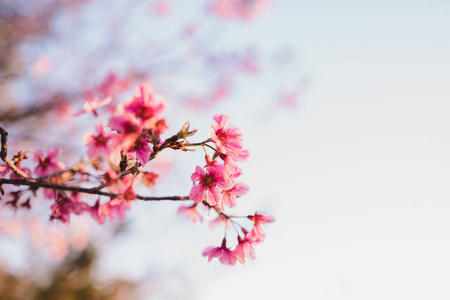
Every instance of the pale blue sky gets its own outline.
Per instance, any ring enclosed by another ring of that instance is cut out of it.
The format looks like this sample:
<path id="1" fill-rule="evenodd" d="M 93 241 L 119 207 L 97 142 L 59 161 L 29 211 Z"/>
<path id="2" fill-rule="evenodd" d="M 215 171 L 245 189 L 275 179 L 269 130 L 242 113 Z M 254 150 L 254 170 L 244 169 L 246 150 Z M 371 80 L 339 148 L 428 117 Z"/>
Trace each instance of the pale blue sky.
<path id="1" fill-rule="evenodd" d="M 259 21 L 262 44 L 288 40 L 297 46 L 300 59 L 311 71 L 313 82 L 297 112 L 277 117 L 268 130 L 258 133 L 258 128 L 247 134 L 254 150 L 247 177 L 252 189 L 251 197 L 265 203 L 271 199 L 277 222 L 269 228 L 267 242 L 257 247 L 257 260 L 244 268 L 229 271 L 201 288 L 203 300 L 214 293 L 216 299 L 266 299 L 448 299 L 450 295 L 447 284 L 450 278 L 450 187 L 449 131 L 450 93 L 450 2 L 440 1 L 278 1 L 272 14 Z M 274 154 L 267 142 L 275 139 L 287 145 Z M 255 132 L 261 140 L 254 141 Z"/>

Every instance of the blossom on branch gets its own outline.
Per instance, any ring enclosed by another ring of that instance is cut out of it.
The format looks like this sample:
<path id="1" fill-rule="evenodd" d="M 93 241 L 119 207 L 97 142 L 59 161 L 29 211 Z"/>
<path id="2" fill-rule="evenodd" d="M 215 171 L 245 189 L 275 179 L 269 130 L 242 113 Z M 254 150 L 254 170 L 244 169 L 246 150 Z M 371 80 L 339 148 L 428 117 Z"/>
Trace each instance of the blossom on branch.
<path id="1" fill-rule="evenodd" d="M 247 233 L 244 239 L 242 239 L 239 235 L 238 238 L 238 244 L 233 252 L 233 253 L 238 261 L 242 264 L 244 264 L 246 258 L 255 259 L 255 251 L 253 245 L 255 242 L 251 239 L 249 237 Z"/>
<path id="2" fill-rule="evenodd" d="M 231 208 L 235 206 L 236 205 L 235 201 L 236 197 L 239 197 L 244 195 L 249 191 L 249 187 L 245 184 L 239 182 L 234 185 L 231 189 L 222 191 L 222 195 L 223 195 L 222 199 L 220 202 L 220 207 L 223 211 L 225 209 L 225 205 Z"/>
<path id="3" fill-rule="evenodd" d="M 265 234 L 262 229 L 261 224 L 265 224 L 274 222 L 276 220 L 275 219 L 272 215 L 268 214 L 258 214 L 256 211 L 254 216 L 248 216 L 248 219 L 252 220 L 254 222 L 253 227 L 250 233 L 249 234 L 249 239 L 257 243 L 263 242 L 265 238 Z"/>
<path id="4" fill-rule="evenodd" d="M 153 87 L 149 84 L 145 84 L 143 85 L 138 85 L 136 88 L 136 92 L 134 97 L 130 99 L 128 103 L 126 103 L 124 107 L 125 111 L 134 115 L 139 121 L 143 129 L 151 129 L 155 128 L 158 121 L 158 117 L 164 110 L 166 105 L 163 97 L 154 93 Z"/>
<path id="5" fill-rule="evenodd" d="M 112 140 L 112 135 L 105 132 L 105 127 L 99 123 L 95 125 L 95 130 L 97 133 L 97 135 L 90 133 L 85 134 L 83 138 L 83 144 L 88 147 L 87 154 L 88 158 L 93 159 L 99 157 L 106 156 L 106 157 L 110 155 L 112 151 L 111 145 L 108 143 Z"/>
<path id="6" fill-rule="evenodd" d="M 164 140 L 161 135 L 167 128 L 166 120 L 160 116 L 166 105 L 161 96 L 155 94 L 150 84 L 137 85 L 135 95 L 125 104 L 111 105 L 112 116 L 108 117 L 107 127 L 100 122 L 95 125 L 95 133 L 84 134 L 83 142 L 86 147 L 86 155 L 91 161 L 79 163 L 67 170 L 58 159 L 61 153 L 61 148 L 50 148 L 46 154 L 42 151 L 35 151 L 33 158 L 36 164 L 34 174 L 41 177 L 32 178 L 29 168 L 20 168 L 21 161 L 27 158 L 27 152 L 20 152 L 11 160 L 7 159 L 6 144 L 6 131 L 0 128 L 2 144 L 2 160 L 8 165 L 0 165 L 0 192 L 4 194 L 1 184 L 16 184 L 27 188 L 8 192 L 8 196 L 12 198 L 7 204 L 15 209 L 31 207 L 31 200 L 38 190 L 42 190 L 44 197 L 54 201 L 51 207 L 51 220 L 56 219 L 69 226 L 71 215 L 89 214 L 98 224 L 103 224 L 106 220 L 123 219 L 136 199 L 150 201 L 157 200 L 194 201 L 178 208 L 178 214 L 184 214 L 193 222 L 203 222 L 203 217 L 197 209 L 199 202 L 210 213 L 217 213 L 217 217 L 208 223 L 210 227 L 223 226 L 226 235 L 228 230 L 240 228 L 244 234 L 242 238 L 238 232 L 238 241 L 234 251 L 227 247 L 225 237 L 220 247 L 207 247 L 202 253 L 210 261 L 214 258 L 227 265 L 235 265 L 237 260 L 243 265 L 248 258 L 255 259 L 254 246 L 264 240 L 265 235 L 260 225 L 274 222 L 272 215 L 256 213 L 246 217 L 253 222 L 252 230 L 248 231 L 235 220 L 240 217 L 229 215 L 224 209 L 236 207 L 236 198 L 245 195 L 249 189 L 247 185 L 236 180 L 243 173 L 237 162 L 246 159 L 250 154 L 243 147 L 241 130 L 230 125 L 228 116 L 216 114 L 213 118 L 213 123 L 208 137 L 201 142 L 191 143 L 186 140 L 198 133 L 196 129 L 190 130 L 190 123 L 186 122 L 180 130 Z M 165 149 L 188 151 L 193 149 L 188 147 L 203 147 L 206 163 L 203 168 L 197 165 L 195 171 L 191 176 L 192 185 L 189 196 L 150 197 L 138 195 L 135 191 L 135 183 L 143 183 L 148 187 L 155 186 L 158 174 L 146 171 L 143 167 Z M 90 101 L 85 108 L 97 114 L 96 109 L 110 102 Z M 84 202 L 83 194 L 97 195 L 98 198 L 94 205 Z M 34 194 L 23 203 L 20 197 L 26 192 Z M 22 179 L 16 175 L 18 169 L 23 170 Z M 3 178 L 10 173 L 11 180 Z M 207 154 L 210 150 L 214 151 L 212 155 Z"/>
<path id="7" fill-rule="evenodd" d="M 215 247 L 211 246 L 204 249 L 202 253 L 203 256 L 208 256 L 208 261 L 210 261 L 214 258 L 217 257 L 221 263 L 231 266 L 236 264 L 236 258 L 234 254 L 230 249 L 226 247 L 226 240 L 224 237 L 221 247 Z"/>
<path id="8" fill-rule="evenodd" d="M 240 129 L 235 127 L 229 126 L 229 120 L 228 116 L 224 115 L 215 115 L 213 118 L 213 124 L 210 133 L 211 140 L 213 141 L 219 151 L 223 153 L 228 155 L 231 159 L 236 160 L 242 160 L 248 157 L 249 155 L 247 150 L 243 149 L 242 137 L 242 133 Z"/>
<path id="9" fill-rule="evenodd" d="M 217 167 L 207 167 L 205 172 L 201 167 L 197 166 L 195 172 L 191 176 L 191 180 L 195 182 L 199 181 L 199 183 L 191 188 L 190 194 L 190 198 L 200 204 L 204 199 L 206 193 L 206 202 L 213 206 L 217 204 L 222 198 L 221 190 L 225 190 L 229 189 L 232 185 L 232 181 L 228 180 L 224 177 L 223 170 L 221 170 Z"/>
<path id="10" fill-rule="evenodd" d="M 43 176 L 52 174 L 63 170 L 65 165 L 61 162 L 57 161 L 57 159 L 60 155 L 63 149 L 59 148 L 50 148 L 47 153 L 47 156 L 44 156 L 44 152 L 40 150 L 36 151 L 33 159 L 38 163 L 34 171 L 35 174 L 39 176 Z"/>

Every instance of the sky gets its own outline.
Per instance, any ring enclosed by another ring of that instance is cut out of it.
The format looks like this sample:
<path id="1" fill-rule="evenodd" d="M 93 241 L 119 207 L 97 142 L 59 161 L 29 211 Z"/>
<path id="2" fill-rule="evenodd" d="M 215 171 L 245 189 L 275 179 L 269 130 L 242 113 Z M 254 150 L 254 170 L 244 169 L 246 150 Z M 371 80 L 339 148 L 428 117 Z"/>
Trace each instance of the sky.
<path id="1" fill-rule="evenodd" d="M 265 205 L 277 218 L 277 222 L 267 228 L 267 240 L 257 247 L 257 259 L 243 267 L 227 270 L 220 268 L 217 278 L 211 279 L 199 289 L 196 299 L 252 299 L 449 299 L 448 283 L 450 276 L 450 186 L 449 131 L 450 93 L 448 86 L 450 78 L 450 3 L 443 1 L 323 1 L 277 1 L 271 13 L 257 23 L 265 44 L 289 41 L 294 44 L 302 62 L 310 71 L 312 82 L 297 111 L 273 117 L 273 122 L 262 130 L 256 126 L 246 133 L 252 158 L 245 170 L 253 199 Z M 278 141 L 278 147 L 270 147 L 272 141 Z"/>

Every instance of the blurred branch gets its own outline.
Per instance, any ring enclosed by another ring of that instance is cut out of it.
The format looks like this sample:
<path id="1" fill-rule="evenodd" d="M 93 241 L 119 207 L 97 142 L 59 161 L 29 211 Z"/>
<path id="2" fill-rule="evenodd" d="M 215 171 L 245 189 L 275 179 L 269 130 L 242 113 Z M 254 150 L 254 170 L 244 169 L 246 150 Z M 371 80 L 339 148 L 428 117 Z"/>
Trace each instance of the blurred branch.
<path id="1" fill-rule="evenodd" d="M 0 121 L 7 123 L 16 122 L 20 121 L 26 118 L 36 116 L 40 116 L 55 109 L 62 100 L 55 100 L 42 104 L 29 106 L 21 110 L 18 110 L 14 108 L 6 111 L 0 114 Z"/>
<path id="2" fill-rule="evenodd" d="M 8 133 L 2 128 L 0 127 L 1 142 L 1 146 L 0 157 L 10 168 L 15 174 L 24 178 L 28 178 L 28 175 L 21 170 L 17 168 L 14 164 L 7 156 L 7 137 Z"/>

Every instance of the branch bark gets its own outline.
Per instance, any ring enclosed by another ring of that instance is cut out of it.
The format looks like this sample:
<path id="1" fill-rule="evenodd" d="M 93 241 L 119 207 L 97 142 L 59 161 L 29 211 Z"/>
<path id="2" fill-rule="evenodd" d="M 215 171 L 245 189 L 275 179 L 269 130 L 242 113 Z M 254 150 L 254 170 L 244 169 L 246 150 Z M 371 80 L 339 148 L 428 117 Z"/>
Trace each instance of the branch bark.
<path id="1" fill-rule="evenodd" d="M 7 137 L 8 133 L 1 126 L 0 128 L 1 142 L 1 146 L 0 157 L 10 168 L 15 174 L 19 176 L 24 178 L 28 178 L 28 175 L 21 170 L 17 168 L 14 164 L 7 156 Z"/>
<path id="2" fill-rule="evenodd" d="M 30 181 L 27 179 L 8 179 L 0 178 L 0 185 L 5 184 L 10 184 L 17 185 L 28 186 L 36 188 L 48 188 L 58 190 L 69 191 L 90 194 L 102 196 L 106 196 L 112 198 L 117 198 L 121 195 L 118 194 L 100 191 L 95 188 L 85 188 L 73 186 L 55 184 L 51 183 L 43 182 Z M 151 201 L 177 201 L 192 200 L 187 196 L 168 196 L 152 197 L 148 196 L 136 195 L 136 200 Z"/>

